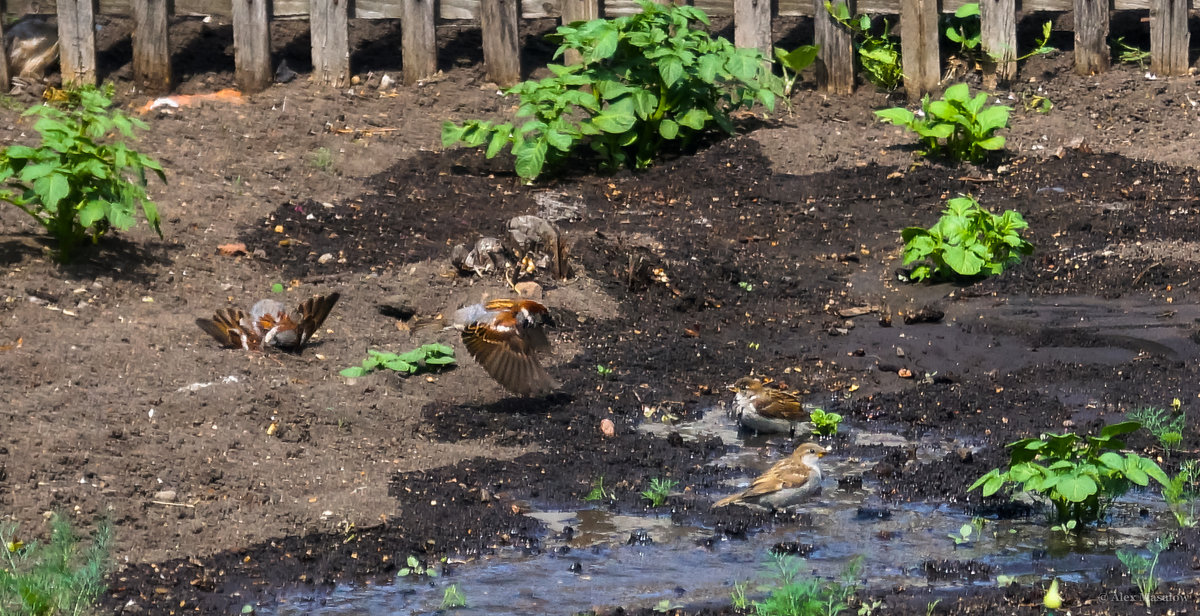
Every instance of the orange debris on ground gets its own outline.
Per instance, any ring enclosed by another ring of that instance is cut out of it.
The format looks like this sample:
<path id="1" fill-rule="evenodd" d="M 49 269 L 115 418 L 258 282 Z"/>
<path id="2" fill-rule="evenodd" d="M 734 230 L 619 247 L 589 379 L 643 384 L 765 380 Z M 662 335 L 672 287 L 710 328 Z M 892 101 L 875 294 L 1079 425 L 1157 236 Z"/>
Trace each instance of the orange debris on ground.
<path id="1" fill-rule="evenodd" d="M 165 107 L 175 108 L 193 105 L 204 101 L 223 102 L 234 104 L 242 104 L 246 102 L 242 93 L 235 89 L 223 89 L 216 92 L 191 95 L 178 95 L 158 98 L 143 105 L 139 110 L 139 114 L 144 114 L 156 108 Z"/>

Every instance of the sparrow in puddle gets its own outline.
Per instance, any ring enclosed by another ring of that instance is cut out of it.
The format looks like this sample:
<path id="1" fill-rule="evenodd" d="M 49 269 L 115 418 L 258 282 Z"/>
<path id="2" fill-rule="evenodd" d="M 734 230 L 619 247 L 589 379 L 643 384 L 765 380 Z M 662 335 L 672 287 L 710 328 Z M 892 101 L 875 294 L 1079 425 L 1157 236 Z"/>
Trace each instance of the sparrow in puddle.
<path id="1" fill-rule="evenodd" d="M 734 504 L 753 505 L 773 510 L 787 508 L 800 503 L 808 496 L 819 490 L 823 477 L 817 461 L 827 452 L 824 448 L 814 443 L 806 443 L 801 445 L 787 458 L 777 463 L 754 480 L 746 490 L 718 501 L 712 506 L 716 508 Z"/>
<path id="2" fill-rule="evenodd" d="M 810 432 L 812 428 L 808 422 L 801 422 L 809 415 L 795 395 L 778 389 L 766 387 L 761 380 L 751 377 L 745 377 L 740 379 L 729 388 L 736 393 L 734 404 L 734 412 L 738 422 L 742 427 L 760 433 L 783 433 Z"/>
<path id="3" fill-rule="evenodd" d="M 456 311 L 455 322 L 463 327 L 462 340 L 468 352 L 485 370 L 489 375 L 507 390 L 521 396 L 547 395 L 558 385 L 538 362 L 539 354 L 549 351 L 550 343 L 543 328 L 554 325 L 547 308 L 536 301 L 525 299 L 495 299 L 488 302 L 465 307 Z"/>
<path id="4" fill-rule="evenodd" d="M 337 292 L 323 296 L 315 296 L 302 303 L 297 309 L 295 315 L 289 313 L 281 302 L 271 299 L 265 299 L 255 303 L 248 314 L 238 308 L 226 308 L 217 311 L 212 319 L 197 319 L 196 324 L 224 346 L 256 351 L 270 345 L 297 353 L 327 318 L 340 296 Z"/>

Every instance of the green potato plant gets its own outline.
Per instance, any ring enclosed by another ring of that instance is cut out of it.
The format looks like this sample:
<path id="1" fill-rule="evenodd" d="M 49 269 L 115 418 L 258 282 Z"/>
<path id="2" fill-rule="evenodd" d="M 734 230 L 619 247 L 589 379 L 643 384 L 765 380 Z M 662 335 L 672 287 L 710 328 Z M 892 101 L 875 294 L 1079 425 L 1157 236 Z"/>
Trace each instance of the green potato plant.
<path id="1" fill-rule="evenodd" d="M 903 127 L 917 134 L 922 150 L 918 151 L 922 156 L 977 163 L 983 163 L 989 152 L 1002 150 L 1006 142 L 1004 136 L 995 134 L 998 130 L 1008 128 L 1011 107 L 1003 105 L 987 105 L 987 93 L 979 92 L 972 98 L 968 84 L 962 83 L 947 87 L 941 100 L 932 100 L 927 93 L 922 100 L 922 115 L 918 115 L 903 107 L 879 110 L 874 113 L 884 121 Z"/>
<path id="2" fill-rule="evenodd" d="M 453 348 L 445 345 L 435 343 L 424 345 L 411 351 L 401 354 L 372 350 L 368 350 L 368 356 L 360 366 L 352 366 L 340 371 L 341 376 L 353 378 L 363 376 L 379 368 L 384 368 L 411 375 L 424 371 L 435 371 L 454 365 L 456 361 Z"/>
<path id="3" fill-rule="evenodd" d="M 1132 452 L 1122 455 L 1119 451 L 1125 444 L 1118 437 L 1138 430 L 1141 426 L 1138 422 L 1129 421 L 1105 426 L 1098 436 L 1088 435 L 1043 433 L 1039 438 L 1027 438 L 1009 444 L 1010 465 L 1006 470 L 993 469 L 972 484 L 968 491 L 979 489 L 985 498 L 1008 486 L 1015 486 L 1018 491 L 1029 493 L 1053 506 L 1053 520 L 1061 524 L 1074 520 L 1081 525 L 1097 522 L 1102 518 L 1112 500 L 1128 491 L 1133 485 L 1146 486 L 1151 479 L 1164 486 L 1169 483 L 1168 477 L 1155 461 Z"/>
<path id="4" fill-rule="evenodd" d="M 803 45 L 791 51 L 778 47 L 773 48 L 776 60 L 780 66 L 783 74 L 784 88 L 784 95 L 789 96 L 793 93 L 795 84 L 798 80 L 800 72 L 809 66 L 816 60 L 820 47 L 816 45 Z"/>
<path id="5" fill-rule="evenodd" d="M 902 67 L 899 43 L 896 38 L 890 35 L 891 24 L 886 18 L 882 20 L 883 24 L 881 34 L 873 34 L 871 17 L 864 14 L 852 16 L 846 4 L 841 2 L 835 5 L 830 0 L 826 0 L 825 8 L 834 19 L 853 34 L 863 76 L 879 89 L 890 92 L 898 88 L 904 77 Z"/>
<path id="6" fill-rule="evenodd" d="M 555 59 L 571 49 L 579 53 L 583 60 L 571 66 L 548 64 L 553 77 L 522 82 L 505 91 L 521 100 L 515 116 L 528 119 L 521 123 L 469 120 L 460 125 L 446 121 L 442 131 L 443 145 L 485 146 L 488 159 L 509 147 L 515 158 L 516 174 L 530 182 L 547 170 L 578 156 L 583 146 L 592 149 L 604 170 L 649 167 L 670 141 L 685 145 L 717 128 L 730 134 L 735 131 L 730 112 L 760 103 L 770 110 L 783 92 L 782 80 L 771 72 L 760 50 L 735 47 L 731 42 L 691 27 L 694 21 L 708 26 L 708 17 L 698 8 L 638 0 L 642 12 L 614 19 L 600 19 L 560 26 L 550 38 L 560 43 Z"/>
<path id="7" fill-rule="evenodd" d="M 1001 215 L 995 215 L 982 208 L 974 198 L 967 194 L 947 201 L 947 207 L 939 221 L 932 228 L 910 227 L 903 230 L 901 236 L 905 244 L 903 254 L 904 264 L 920 263 L 908 274 L 910 279 L 918 282 L 933 278 L 950 279 L 994 275 L 1019 262 L 1020 258 L 1033 252 L 1033 245 L 1023 238 L 1020 232 L 1029 226 L 1016 210 L 1007 210 Z"/>
<path id="8" fill-rule="evenodd" d="M 135 216 L 139 208 L 148 224 L 162 237 L 157 205 L 146 195 L 148 169 L 166 183 L 166 178 L 160 163 L 111 138 L 114 133 L 128 138 L 133 137 L 134 129 L 147 129 L 146 123 L 111 108 L 112 85 L 103 88 L 87 85 L 67 92 L 61 108 L 48 104 L 35 105 L 22 114 L 40 116 L 33 127 L 41 136 L 40 146 L 10 145 L 0 150 L 0 200 L 10 203 L 31 217 L 57 241 L 57 260 L 67 263 L 74 257 L 79 246 L 89 237 L 94 243 L 111 230 L 127 230 L 136 224 Z"/>
<path id="9" fill-rule="evenodd" d="M 813 426 L 813 431 L 820 436 L 831 436 L 837 433 L 838 428 L 842 419 L 842 415 L 831 412 L 826 412 L 822 409 L 817 408 L 812 410 L 810 414 L 810 420 Z"/>

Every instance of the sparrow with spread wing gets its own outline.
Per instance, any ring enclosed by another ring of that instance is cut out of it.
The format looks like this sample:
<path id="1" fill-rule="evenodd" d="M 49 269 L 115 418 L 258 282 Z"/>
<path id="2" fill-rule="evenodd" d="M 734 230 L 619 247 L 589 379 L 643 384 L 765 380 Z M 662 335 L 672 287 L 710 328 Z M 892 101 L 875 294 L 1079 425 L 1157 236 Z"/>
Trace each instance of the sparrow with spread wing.
<path id="1" fill-rule="evenodd" d="M 226 308 L 217 311 L 212 319 L 197 319 L 196 324 L 224 346 L 249 350 L 259 350 L 269 345 L 298 353 L 329 315 L 340 296 L 337 292 L 324 296 L 315 296 L 302 303 L 297 309 L 295 315 L 290 314 L 281 302 L 271 299 L 265 299 L 255 303 L 248 314 L 238 308 Z"/>
<path id="2" fill-rule="evenodd" d="M 742 377 L 729 388 L 735 392 L 734 411 L 739 424 L 745 428 L 760 433 L 795 433 L 799 430 L 811 432 L 811 425 L 806 426 L 802 421 L 808 415 L 799 399 L 795 395 L 778 389 L 766 387 L 761 380 L 751 377 Z"/>
<path id="3" fill-rule="evenodd" d="M 556 388 L 557 384 L 539 363 L 538 356 L 549 350 L 550 344 L 545 332 L 545 327 L 554 325 L 547 308 L 538 302 L 525 299 L 495 299 L 485 303 L 468 306 L 457 311 L 455 321 L 463 327 L 462 340 L 467 350 L 492 378 L 509 391 L 522 396 L 544 395 Z"/>
<path id="4" fill-rule="evenodd" d="M 717 501 L 712 507 L 722 507 L 733 504 L 755 505 L 773 510 L 786 508 L 798 504 L 819 489 L 823 476 L 818 464 L 819 458 L 825 455 L 826 449 L 812 442 L 801 445 L 787 458 L 777 463 L 753 481 L 748 489 Z"/>

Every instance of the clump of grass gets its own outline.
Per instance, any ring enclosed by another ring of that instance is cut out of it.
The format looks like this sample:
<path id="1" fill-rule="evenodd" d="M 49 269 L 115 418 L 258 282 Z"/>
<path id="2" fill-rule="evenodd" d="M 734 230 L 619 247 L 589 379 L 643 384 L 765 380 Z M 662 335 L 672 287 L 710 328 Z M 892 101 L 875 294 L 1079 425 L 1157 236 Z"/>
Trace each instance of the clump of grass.
<path id="1" fill-rule="evenodd" d="M 111 527 L 106 521 L 100 524 L 89 545 L 84 547 L 65 516 L 55 515 L 50 519 L 51 535 L 48 543 L 30 542 L 26 544 L 18 539 L 17 524 L 0 524 L 0 614 L 26 614 L 31 616 L 78 615 L 93 613 L 93 603 L 106 588 L 103 579 L 109 563 L 109 554 L 112 538 Z"/>
<path id="2" fill-rule="evenodd" d="M 678 485 L 678 481 L 662 478 L 653 478 L 649 484 L 649 488 L 641 493 L 642 497 L 649 501 L 652 507 L 659 507 L 666 503 L 671 491 Z"/>

